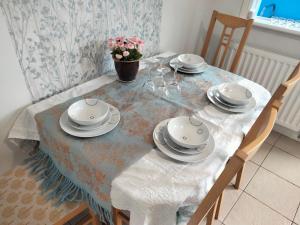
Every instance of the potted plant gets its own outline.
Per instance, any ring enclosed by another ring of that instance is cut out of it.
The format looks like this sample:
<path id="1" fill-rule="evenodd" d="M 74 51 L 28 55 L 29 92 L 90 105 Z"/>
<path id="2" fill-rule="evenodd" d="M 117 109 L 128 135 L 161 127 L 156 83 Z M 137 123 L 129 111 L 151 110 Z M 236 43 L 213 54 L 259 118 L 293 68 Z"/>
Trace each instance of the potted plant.
<path id="1" fill-rule="evenodd" d="M 139 61 L 142 56 L 141 52 L 145 42 L 137 37 L 117 37 L 115 38 L 110 38 L 108 41 L 108 47 L 111 49 L 111 53 L 114 61 L 115 68 L 117 72 L 120 81 L 125 82 L 129 82 L 135 80 L 139 67 Z"/>

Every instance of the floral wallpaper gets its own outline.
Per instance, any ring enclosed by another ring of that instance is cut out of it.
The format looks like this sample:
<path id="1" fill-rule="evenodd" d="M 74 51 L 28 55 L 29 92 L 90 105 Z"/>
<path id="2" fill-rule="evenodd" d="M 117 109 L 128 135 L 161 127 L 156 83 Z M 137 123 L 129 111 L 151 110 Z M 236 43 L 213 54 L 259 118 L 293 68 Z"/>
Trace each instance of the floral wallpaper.
<path id="1" fill-rule="evenodd" d="M 159 41 L 159 33 L 161 17 L 162 0 L 0 0 L 2 10 L 7 19 L 10 34 L 14 43 L 18 59 L 27 83 L 28 88 L 32 95 L 33 101 L 37 101 L 67 89 L 75 85 L 94 78 L 113 69 L 113 63 L 109 51 L 106 46 L 106 41 L 109 37 L 113 37 L 122 35 L 129 36 L 135 35 L 145 40 L 145 44 L 144 55 L 152 55 L 158 51 Z"/>

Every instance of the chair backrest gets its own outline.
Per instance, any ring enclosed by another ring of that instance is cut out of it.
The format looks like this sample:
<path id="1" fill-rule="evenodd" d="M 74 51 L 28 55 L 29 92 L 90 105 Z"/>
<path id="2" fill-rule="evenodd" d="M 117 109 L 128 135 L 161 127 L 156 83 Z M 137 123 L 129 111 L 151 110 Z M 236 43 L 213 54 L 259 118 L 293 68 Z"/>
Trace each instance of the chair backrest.
<path id="1" fill-rule="evenodd" d="M 252 154 L 256 152 L 263 143 L 270 133 L 275 123 L 278 111 L 278 104 L 277 100 L 271 107 L 268 107 L 262 112 L 264 116 L 265 122 L 260 124 L 257 123 L 257 126 L 252 127 L 250 130 L 259 128 L 256 136 L 252 135 L 245 138 L 243 141 L 247 138 L 247 144 L 242 144 L 231 159 L 230 159 L 225 168 L 215 183 L 201 203 L 192 217 L 188 224 L 189 225 L 198 225 L 204 218 L 211 209 L 216 203 L 219 197 L 226 187 L 237 173 L 243 166 L 245 162 L 250 158 Z"/>
<path id="2" fill-rule="evenodd" d="M 229 48 L 235 29 L 240 28 L 244 28 L 244 32 L 241 39 L 236 53 L 233 60 L 229 71 L 235 73 L 239 62 L 242 51 L 244 47 L 253 23 L 253 19 L 245 19 L 225 14 L 220 13 L 217 11 L 213 11 L 212 17 L 210 23 L 206 37 L 204 43 L 201 54 L 202 57 L 205 58 L 207 54 L 208 47 L 212 36 L 216 21 L 218 21 L 224 25 L 224 27 L 220 39 L 217 49 L 213 58 L 212 65 L 222 68 L 225 62 L 225 58 Z M 219 56 L 222 46 L 224 49 L 221 56 Z M 217 59 L 219 62 L 218 64 Z"/>
<path id="3" fill-rule="evenodd" d="M 290 91 L 291 91 L 296 84 L 300 79 L 300 61 L 297 66 L 295 68 L 291 75 L 289 76 L 288 80 L 281 84 L 277 90 L 276 90 L 268 104 L 272 104 L 275 100 L 282 101 L 283 97 Z"/>

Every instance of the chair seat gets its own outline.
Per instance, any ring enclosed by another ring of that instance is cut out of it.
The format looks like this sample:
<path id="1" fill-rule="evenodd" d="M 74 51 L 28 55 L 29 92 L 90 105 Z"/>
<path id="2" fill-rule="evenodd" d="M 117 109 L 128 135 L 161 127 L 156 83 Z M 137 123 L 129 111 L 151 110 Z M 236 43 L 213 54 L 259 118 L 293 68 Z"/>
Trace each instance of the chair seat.
<path id="1" fill-rule="evenodd" d="M 17 166 L 16 168 L 8 172 L 0 177 L 0 217 L 1 225 L 17 225 L 21 224 L 40 225 L 47 225 L 54 224 L 80 205 L 77 203 L 65 203 L 58 206 L 54 206 L 55 201 L 47 201 L 39 188 L 41 182 L 37 182 L 31 174 L 30 176 L 29 170 L 24 166 Z"/>

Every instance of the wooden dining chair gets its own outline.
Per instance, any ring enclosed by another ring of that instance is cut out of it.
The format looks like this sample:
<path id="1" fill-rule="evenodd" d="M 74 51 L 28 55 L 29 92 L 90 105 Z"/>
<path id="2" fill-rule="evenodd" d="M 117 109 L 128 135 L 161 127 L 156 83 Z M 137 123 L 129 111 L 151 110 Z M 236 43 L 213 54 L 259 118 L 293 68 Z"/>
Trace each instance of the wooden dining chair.
<path id="1" fill-rule="evenodd" d="M 1 176 L 0 177 L 0 225 L 6 225 L 15 224 L 48 225 L 52 224 L 57 225 L 62 225 L 72 220 L 76 219 L 76 224 L 89 225 L 87 224 L 96 225 L 100 225 L 96 216 L 90 208 L 85 203 L 71 202 L 65 203 L 58 206 L 54 206 L 54 202 L 48 201 L 39 188 L 39 184 L 24 165 L 17 167 Z"/>
<path id="2" fill-rule="evenodd" d="M 214 10 L 212 16 L 206 37 L 204 43 L 201 53 L 202 58 L 206 58 L 208 50 L 209 44 L 211 40 L 215 26 L 217 21 L 224 25 L 223 29 L 218 45 L 217 49 L 213 57 L 212 65 L 222 68 L 224 65 L 227 53 L 232 40 L 235 29 L 244 28 L 244 31 L 238 46 L 237 50 L 230 67 L 230 72 L 235 73 L 237 69 L 242 52 L 248 37 L 252 27 L 253 19 L 245 19 L 225 14 L 219 12 Z M 223 46 L 223 51 L 221 50 Z"/>
<path id="3" fill-rule="evenodd" d="M 234 155 L 230 159 L 225 167 L 223 171 L 199 206 L 189 222 L 188 221 L 188 225 L 197 225 L 207 216 L 207 225 L 211 225 L 213 222 L 213 218 L 217 218 L 219 202 L 221 201 L 222 194 L 227 185 L 229 184 L 236 174 L 249 159 L 255 154 L 271 132 L 275 123 L 281 102 L 275 100 L 274 104 L 267 107 L 265 112 L 263 115 L 263 123 L 257 123 L 250 129 L 257 131 L 250 135 L 245 136 L 246 142 L 244 141 Z"/>
<path id="4" fill-rule="evenodd" d="M 289 93 L 300 79 L 300 61 L 286 82 L 282 83 L 275 92 L 258 118 L 257 117 L 256 123 L 262 123 L 265 117 L 265 112 L 275 101 L 282 102 L 284 97 L 288 93 Z M 237 189 L 239 189 L 244 169 L 244 164 L 241 169 L 237 174 L 237 175 L 234 187 Z M 258 131 L 257 129 L 250 129 L 246 137 L 255 135 Z M 247 137 L 243 142 L 242 144 L 245 145 L 247 144 Z"/>
<path id="5" fill-rule="evenodd" d="M 238 172 L 243 167 L 244 163 L 250 159 L 253 154 L 255 154 L 265 140 L 269 135 L 275 123 L 277 117 L 278 109 L 282 102 L 275 100 L 273 104 L 268 106 L 263 114 L 263 123 L 256 123 L 251 129 L 255 130 L 252 135 L 247 135 L 243 142 L 248 144 L 242 144 L 232 157 L 230 159 L 226 165 L 225 168 L 217 180 L 204 199 L 200 204 L 188 223 L 188 225 L 198 225 L 206 216 L 206 225 L 213 225 L 214 218 L 218 218 L 220 204 L 222 197 L 223 192 L 226 187 L 231 181 Z M 129 225 L 129 217 L 122 212 L 122 211 L 118 209 L 114 209 L 114 217 L 115 225 Z"/>

